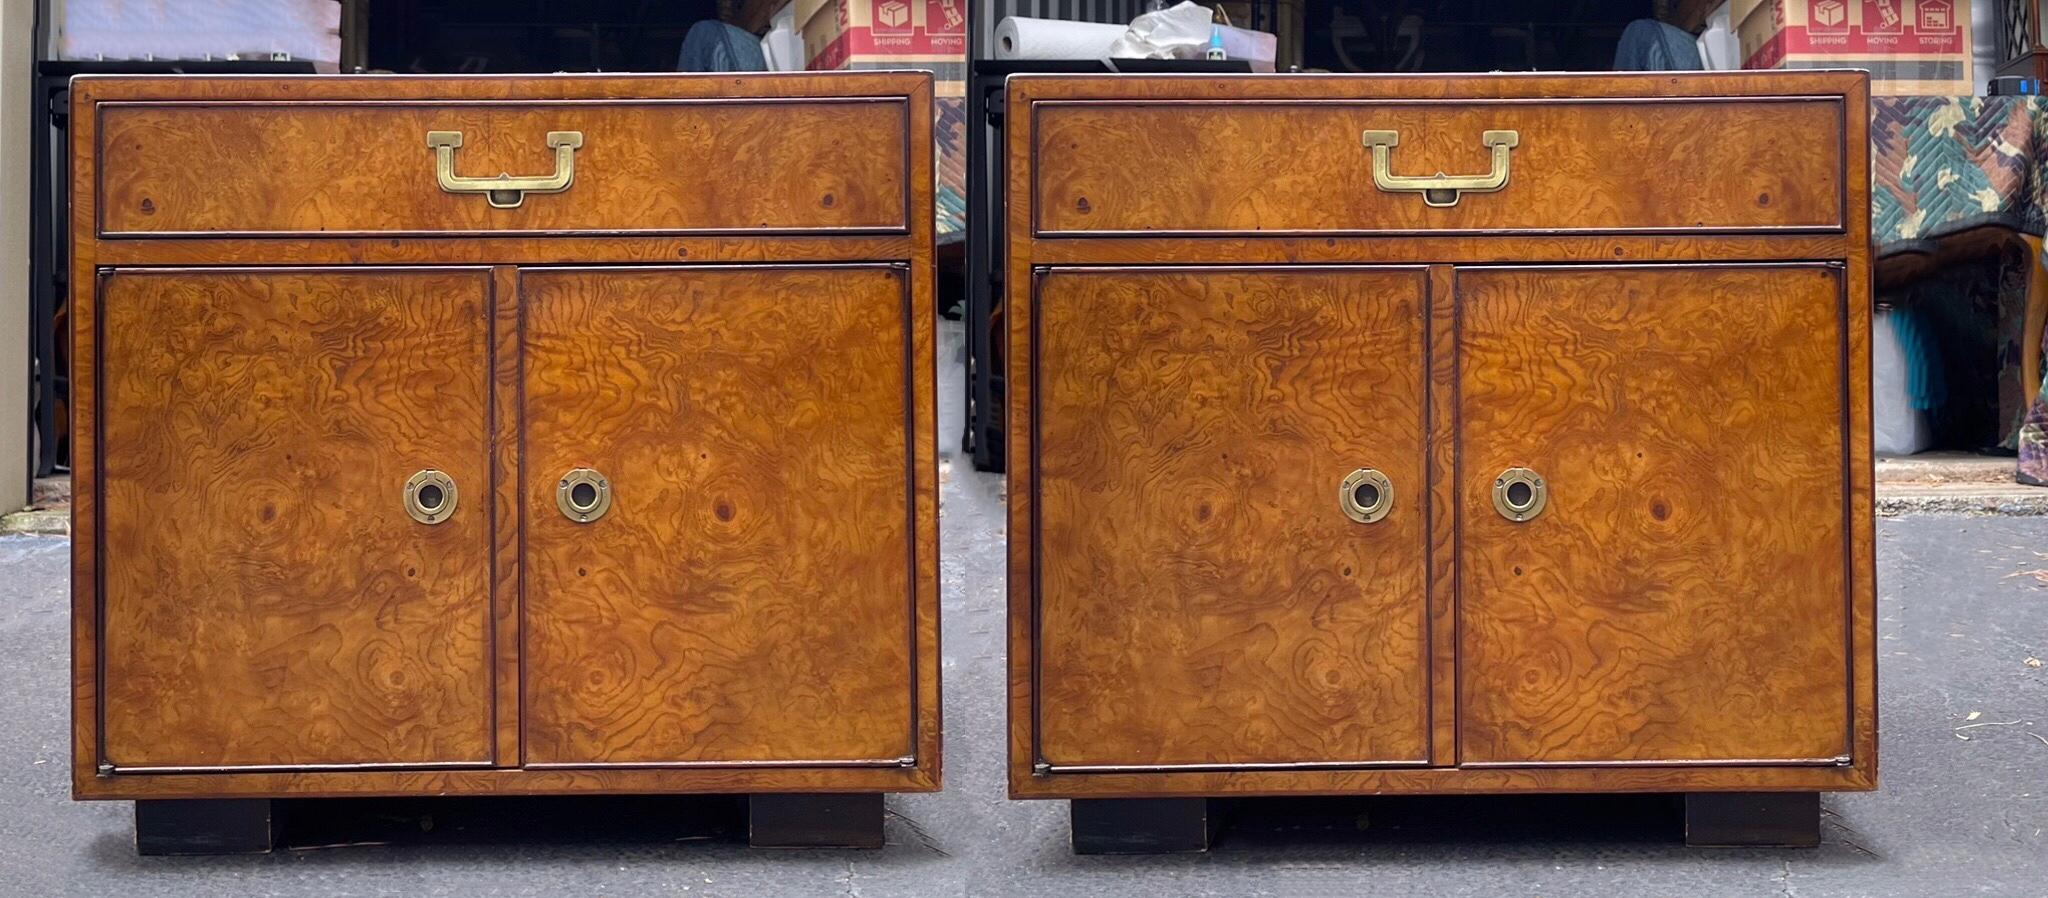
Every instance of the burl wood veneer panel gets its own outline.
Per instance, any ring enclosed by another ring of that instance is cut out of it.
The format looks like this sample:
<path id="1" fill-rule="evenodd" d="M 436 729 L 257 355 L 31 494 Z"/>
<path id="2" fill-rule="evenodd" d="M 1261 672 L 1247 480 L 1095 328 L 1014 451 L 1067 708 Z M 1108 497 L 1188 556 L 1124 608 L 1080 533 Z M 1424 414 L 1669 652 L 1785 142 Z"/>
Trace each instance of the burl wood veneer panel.
<path id="1" fill-rule="evenodd" d="M 100 286 L 102 561 L 101 593 L 104 759 L 118 768 L 485 763 L 492 761 L 487 320 L 488 273 L 485 269 L 115 271 Z M 456 509 L 446 521 L 427 527 L 409 518 L 400 500 L 406 478 L 424 467 L 446 471 L 457 485 Z"/>
<path id="2" fill-rule="evenodd" d="M 1287 101 L 1048 102 L 1036 108 L 1035 230 L 1048 235 L 1089 232 L 1258 233 L 1317 231 L 1431 231 L 1839 230 L 1845 227 L 1844 106 L 1838 97 L 1788 99 L 1566 100 L 1368 102 L 1302 99 Z M 1372 181 L 1372 153 L 1360 141 L 1365 129 L 1398 131 L 1389 166 L 1395 175 L 1485 174 L 1492 166 L 1483 131 L 1517 130 L 1520 143 L 1510 152 L 1509 187 L 1497 193 L 1468 193 L 1452 208 L 1428 208 L 1415 194 L 1379 192 Z"/>
<path id="3" fill-rule="evenodd" d="M 100 230 L 108 235 L 432 233 L 561 231 L 668 232 L 905 231 L 909 226 L 907 103 L 902 98 L 531 102 L 515 104 L 395 103 L 109 103 L 100 107 Z M 585 141 L 573 154 L 573 185 L 561 194 L 529 194 L 518 208 L 493 208 L 478 195 L 445 193 L 435 178 L 435 153 L 424 141 L 429 130 L 459 131 L 464 144 L 453 153 L 458 176 L 548 175 L 556 168 L 556 153 L 544 143 L 551 131 L 579 131 Z"/>
<path id="4" fill-rule="evenodd" d="M 908 328 L 907 272 L 895 265 L 749 269 L 578 269 L 523 272 L 525 459 L 525 751 L 528 764 L 586 764 L 821 761 L 891 764 L 912 756 L 913 675 Z M 613 506 L 589 524 L 570 520 L 557 509 L 553 479 L 578 466 L 600 470 L 612 483 Z"/>
<path id="5" fill-rule="evenodd" d="M 1055 768 L 1149 765 L 1251 765 L 1314 762 L 1422 763 L 1428 758 L 1423 444 L 1425 272 L 1419 268 L 1055 270 L 1039 278 L 1036 301 L 1039 606 L 1037 615 L 1040 751 Z M 1378 468 L 1392 480 L 1396 502 L 1385 519 L 1364 525 L 1342 515 L 1337 499 L 1339 481 L 1360 466 Z"/>
<path id="6" fill-rule="evenodd" d="M 1810 265 L 1597 269 L 1539 268 L 1459 271 L 1459 416 L 1461 760 L 1465 762 L 1776 761 L 1830 762 L 1849 753 L 1843 280 L 1838 267 Z M 1512 523 L 1492 508 L 1492 480 L 1510 465 L 1532 468 L 1547 478 L 1548 507 L 1531 521 Z"/>

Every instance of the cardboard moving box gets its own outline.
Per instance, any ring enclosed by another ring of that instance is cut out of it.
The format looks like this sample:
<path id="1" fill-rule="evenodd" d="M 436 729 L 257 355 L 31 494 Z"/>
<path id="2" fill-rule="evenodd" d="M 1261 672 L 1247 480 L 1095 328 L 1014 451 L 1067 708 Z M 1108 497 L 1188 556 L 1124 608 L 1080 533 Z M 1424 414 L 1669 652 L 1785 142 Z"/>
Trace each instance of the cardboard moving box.
<path id="1" fill-rule="evenodd" d="M 1744 68 L 1860 68 L 1872 72 L 1872 92 L 1879 95 L 1968 95 L 1973 93 L 1971 14 L 1967 0 L 1733 0 L 1730 20 L 1736 22 Z"/>
<path id="2" fill-rule="evenodd" d="M 934 71 L 938 96 L 964 96 L 966 40 L 966 0 L 797 0 L 796 12 L 809 70 L 865 69 L 926 69 Z"/>
<path id="3" fill-rule="evenodd" d="M 813 70 L 867 69 L 920 69 L 934 72 L 936 167 L 935 209 L 937 236 L 941 245 L 957 241 L 964 233 L 966 26 L 966 0 L 796 0 L 795 18 L 801 31 L 806 68 Z"/>

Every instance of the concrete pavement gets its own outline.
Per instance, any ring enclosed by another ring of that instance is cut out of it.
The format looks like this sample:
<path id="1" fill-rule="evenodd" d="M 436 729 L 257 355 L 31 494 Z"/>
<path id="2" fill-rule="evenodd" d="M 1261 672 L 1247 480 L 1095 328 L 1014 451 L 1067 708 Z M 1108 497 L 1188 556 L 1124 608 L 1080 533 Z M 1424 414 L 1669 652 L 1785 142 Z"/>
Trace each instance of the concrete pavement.
<path id="1" fill-rule="evenodd" d="M 1007 802 L 1002 782 L 1001 505 L 996 478 L 954 471 L 944 488 L 947 791 L 891 798 L 890 847 L 880 851 L 751 851 L 738 842 L 730 814 L 702 806 L 665 815 L 632 805 L 578 816 L 536 806 L 531 828 L 466 826 L 454 810 L 403 846 L 284 852 L 266 857 L 145 859 L 133 856 L 128 804 L 69 802 L 67 793 L 65 539 L 10 536 L 0 545 L 0 808 L 0 890 L 9 895 L 505 895 L 1229 896 L 1326 894 L 2012 896 L 2048 894 L 2048 773 L 2048 730 L 2048 670 L 2026 662 L 2048 656 L 2048 518 L 1911 516 L 1880 521 L 1882 791 L 1827 797 L 1825 846 L 1807 851 L 1701 851 L 1682 847 L 1670 804 L 1656 799 L 1552 799 L 1373 802 L 1253 802 L 1209 856 L 1081 858 L 1068 853 L 1063 804 Z"/>
<path id="2" fill-rule="evenodd" d="M 1825 798 L 1825 844 L 1817 850 L 1689 850 L 1681 844 L 1672 802 L 1660 797 L 1247 802 L 1211 854 L 1156 857 L 1075 857 L 1068 851 L 1064 803 L 1006 801 L 1003 780 L 1003 507 L 1000 478 L 952 466 L 944 477 L 942 519 L 947 791 L 890 798 L 889 848 L 877 851 L 752 851 L 742 845 L 730 802 L 665 803 L 356 806 L 375 832 L 400 844 L 221 858 L 138 858 L 132 853 L 129 805 L 68 801 L 66 539 L 0 537 L 0 895 L 561 896 L 994 896 L 1595 895 L 2048 896 L 2048 669 L 2026 659 L 2048 659 L 2048 518 L 1909 515 L 1879 521 L 1882 791 Z M 942 428 L 949 451 L 959 430 L 949 413 Z"/>

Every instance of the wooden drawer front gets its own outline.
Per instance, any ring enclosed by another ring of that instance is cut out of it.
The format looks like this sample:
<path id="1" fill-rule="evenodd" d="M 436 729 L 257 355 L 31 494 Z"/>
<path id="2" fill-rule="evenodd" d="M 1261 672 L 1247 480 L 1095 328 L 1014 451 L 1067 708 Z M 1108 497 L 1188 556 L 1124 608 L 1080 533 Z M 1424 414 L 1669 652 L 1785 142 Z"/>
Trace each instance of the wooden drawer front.
<path id="1" fill-rule="evenodd" d="M 793 268 L 566 269 L 523 273 L 526 557 L 524 662 L 526 759 L 530 766 L 771 764 L 898 767 L 910 756 L 915 697 L 912 603 L 907 279 L 890 265 Z M 578 467 L 605 474 L 613 494 L 608 511 L 588 523 L 570 520 L 557 502 L 560 477 Z"/>
<path id="2" fill-rule="evenodd" d="M 1442 101 L 1417 102 L 1295 101 L 1042 102 L 1035 105 L 1035 229 L 1045 235 L 1134 232 L 1238 235 L 1287 232 L 1532 231 L 1547 232 L 1837 230 L 1844 228 L 1843 103 L 1838 97 L 1765 99 Z M 1487 174 L 1494 165 L 1483 132 L 1514 130 L 1506 185 L 1495 192 L 1463 192 L 1450 207 L 1430 207 L 1420 193 L 1383 191 L 1374 185 L 1373 153 L 1362 141 L 1366 130 L 1396 132 L 1399 143 L 1389 151 L 1392 176 Z"/>
<path id="3" fill-rule="evenodd" d="M 1038 754 L 1055 773 L 1197 767 L 1253 769 L 1309 763 L 1340 767 L 1427 763 L 1426 491 L 1422 439 L 1424 278 L 1420 269 L 1172 269 L 1055 270 L 1041 277 L 1036 298 L 1037 621 Z M 1367 524 L 1347 517 L 1338 499 L 1347 474 L 1362 467 L 1384 473 L 1393 499 L 1384 516 Z"/>
<path id="4" fill-rule="evenodd" d="M 481 269 L 116 271 L 103 278 L 99 461 L 102 760 L 121 770 L 487 764 L 492 761 L 489 609 L 492 517 L 488 433 L 487 272 Z M 431 525 L 410 518 L 402 499 L 408 478 L 427 467 L 446 473 L 455 483 L 454 509 Z"/>
<path id="5" fill-rule="evenodd" d="M 106 236 L 430 234 L 476 232 L 904 232 L 907 228 L 907 102 L 900 99 L 472 103 L 100 103 L 100 232 Z M 461 177 L 544 176 L 556 171 L 558 151 L 548 148 L 549 132 L 580 132 L 583 143 L 573 151 L 573 183 L 560 193 L 527 193 L 516 208 L 494 208 L 483 193 L 445 193 L 436 178 L 436 151 L 426 143 L 429 131 L 461 132 L 461 146 L 453 150 L 453 172 Z"/>
<path id="6" fill-rule="evenodd" d="M 1849 754 L 1848 607 L 1845 459 L 1844 286 L 1840 269 L 1812 266 L 1497 269 L 1459 271 L 1459 596 L 1460 744 L 1463 763 L 1740 762 L 1832 764 Z M 1512 467 L 1530 468 L 1544 477 L 1548 502 L 1535 517 L 1517 523 L 1495 509 L 1494 483 Z"/>

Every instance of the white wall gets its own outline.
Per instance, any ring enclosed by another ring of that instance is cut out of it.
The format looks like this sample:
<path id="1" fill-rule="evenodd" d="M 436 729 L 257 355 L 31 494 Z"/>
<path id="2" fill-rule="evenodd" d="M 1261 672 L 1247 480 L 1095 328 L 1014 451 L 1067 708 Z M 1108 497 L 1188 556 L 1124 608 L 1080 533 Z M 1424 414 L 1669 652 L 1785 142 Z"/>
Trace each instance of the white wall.
<path id="1" fill-rule="evenodd" d="M 31 98 L 33 91 L 33 60 L 34 0 L 0 0 L 0 513 L 15 510 L 27 505 L 29 464 L 30 278 L 29 267 Z"/>

